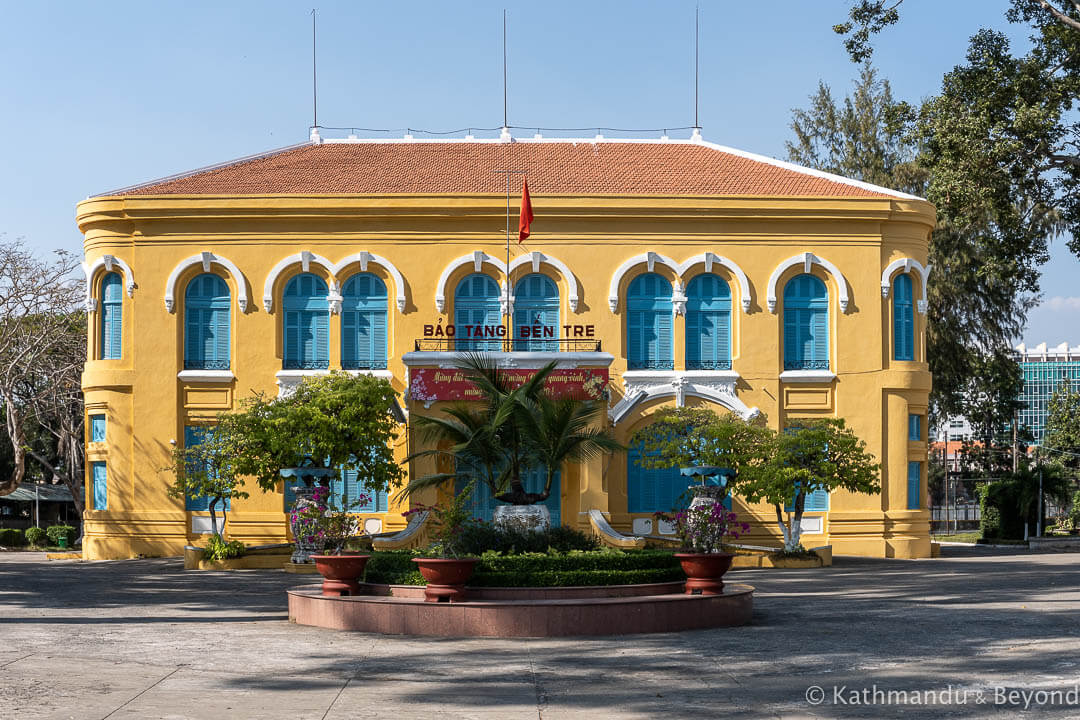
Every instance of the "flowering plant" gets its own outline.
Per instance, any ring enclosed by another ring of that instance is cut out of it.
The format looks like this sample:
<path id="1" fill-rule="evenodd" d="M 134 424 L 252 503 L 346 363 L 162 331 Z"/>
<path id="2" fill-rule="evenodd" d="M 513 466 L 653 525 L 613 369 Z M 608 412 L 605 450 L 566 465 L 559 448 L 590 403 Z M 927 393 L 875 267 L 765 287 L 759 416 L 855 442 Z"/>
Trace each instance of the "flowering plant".
<path id="1" fill-rule="evenodd" d="M 432 543 L 425 554 L 441 558 L 458 558 L 462 556 L 461 541 L 466 527 L 475 520 L 471 518 L 467 502 L 473 486 L 471 482 L 453 497 L 450 502 L 431 506 L 417 505 L 403 514 L 407 518 L 417 513 L 430 512 L 430 522 L 433 529 L 431 533 Z"/>
<path id="2" fill-rule="evenodd" d="M 685 549 L 700 553 L 721 552 L 726 538 L 734 540 L 751 529 L 748 523 L 738 521 L 736 513 L 728 510 L 719 502 L 706 502 L 670 514 L 655 512 L 656 517 L 672 524 Z"/>
<path id="3" fill-rule="evenodd" d="M 292 525 L 296 539 L 321 549 L 325 554 L 341 554 L 347 541 L 359 533 L 358 521 L 350 513 L 354 507 L 368 504 L 371 498 L 362 494 L 353 502 L 347 502 L 346 497 L 342 496 L 339 509 L 333 509 L 330 504 L 331 494 L 329 488 L 319 485 L 314 490 L 310 499 L 298 497 L 291 514 Z"/>

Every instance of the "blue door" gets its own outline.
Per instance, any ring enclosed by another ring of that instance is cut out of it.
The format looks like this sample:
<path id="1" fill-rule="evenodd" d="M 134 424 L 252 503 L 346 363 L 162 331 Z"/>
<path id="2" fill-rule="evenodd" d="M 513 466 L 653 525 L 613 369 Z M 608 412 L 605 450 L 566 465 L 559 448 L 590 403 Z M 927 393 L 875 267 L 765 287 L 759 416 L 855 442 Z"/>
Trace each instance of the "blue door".
<path id="1" fill-rule="evenodd" d="M 729 286 L 724 279 L 714 274 L 706 273 L 693 278 L 687 288 L 686 327 L 686 369 L 727 370 L 731 369 L 731 339 L 730 335 L 731 295 Z"/>

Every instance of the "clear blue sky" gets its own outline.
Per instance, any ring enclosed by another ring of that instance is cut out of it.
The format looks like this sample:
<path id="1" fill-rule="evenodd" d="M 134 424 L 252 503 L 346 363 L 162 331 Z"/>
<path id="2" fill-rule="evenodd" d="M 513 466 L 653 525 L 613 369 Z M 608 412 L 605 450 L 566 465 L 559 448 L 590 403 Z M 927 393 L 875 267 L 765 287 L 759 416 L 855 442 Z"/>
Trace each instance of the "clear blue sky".
<path id="1" fill-rule="evenodd" d="M 43 249 L 81 250 L 81 237 L 73 221 L 75 203 L 91 194 L 304 140 L 311 122 L 310 11 L 314 2 L 77 2 L 0 0 L 0 231 Z M 437 129 L 501 125 L 501 9 L 510 10 L 510 124 L 536 126 L 658 128 L 693 124 L 692 0 L 400 2 L 314 1 L 319 13 L 319 119 L 321 125 Z M 791 108 L 803 106 L 821 78 L 842 95 L 857 74 L 830 26 L 844 19 L 851 0 L 701 1 L 701 120 L 706 140 L 783 158 Z M 1002 16 L 1008 0 L 909 0 L 903 22 L 879 39 L 875 61 L 900 98 L 916 100 L 937 90 L 942 74 L 963 59 L 967 39 L 979 25 L 1004 28 L 1023 43 L 1023 29 L 1009 29 Z M 1080 344 L 1079 262 L 1058 242 L 1043 278 L 1044 305 L 1032 313 L 1025 341 Z"/>

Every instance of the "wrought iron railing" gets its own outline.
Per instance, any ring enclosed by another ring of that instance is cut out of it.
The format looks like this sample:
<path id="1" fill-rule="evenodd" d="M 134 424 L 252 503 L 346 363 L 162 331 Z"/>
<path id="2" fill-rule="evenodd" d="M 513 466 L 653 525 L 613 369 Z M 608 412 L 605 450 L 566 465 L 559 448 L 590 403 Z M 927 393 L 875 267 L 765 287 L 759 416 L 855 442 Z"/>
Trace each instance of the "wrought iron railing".
<path id="1" fill-rule="evenodd" d="M 415 340 L 414 347 L 415 351 L 439 351 L 524 352 L 600 352 L 602 347 L 600 340 L 575 338 L 571 339 L 546 339 L 542 340 L 526 339 L 486 339 L 424 338 Z"/>
<path id="2" fill-rule="evenodd" d="M 784 370 L 829 370 L 829 361 L 801 360 L 785 360 L 784 365 Z"/>
<path id="3" fill-rule="evenodd" d="M 283 365 L 283 368 L 287 370 L 322 370 L 329 369 L 329 361 L 294 361 L 286 360 Z"/>
<path id="4" fill-rule="evenodd" d="M 230 363 L 228 360 L 220 361 L 193 361 L 185 360 L 184 365 L 184 370 L 230 370 Z"/>
<path id="5" fill-rule="evenodd" d="M 731 360 L 725 360 L 711 361 L 703 360 L 696 361 L 687 361 L 686 366 L 687 370 L 731 370 Z"/>
<path id="6" fill-rule="evenodd" d="M 628 362 L 628 369 L 633 370 L 674 370 L 674 365 L 673 361 L 634 361 L 632 360 Z"/>
<path id="7" fill-rule="evenodd" d="M 344 362 L 343 360 L 342 368 L 346 370 L 383 370 L 387 369 L 387 362 L 384 358 L 383 360 L 364 362 L 360 361 L 350 362 Z"/>

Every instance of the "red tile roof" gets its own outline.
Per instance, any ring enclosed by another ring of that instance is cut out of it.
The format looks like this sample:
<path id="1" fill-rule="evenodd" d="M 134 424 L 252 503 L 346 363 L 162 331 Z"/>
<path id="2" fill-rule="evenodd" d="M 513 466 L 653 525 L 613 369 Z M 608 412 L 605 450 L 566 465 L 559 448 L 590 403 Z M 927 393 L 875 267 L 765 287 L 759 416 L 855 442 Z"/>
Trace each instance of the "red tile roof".
<path id="1" fill-rule="evenodd" d="M 533 195 L 648 195 L 844 197 L 877 198 L 894 197 L 900 194 L 800 168 L 793 165 L 705 143 L 680 141 L 599 142 L 527 141 L 508 143 L 467 141 L 455 142 L 371 142 L 329 143 L 291 148 L 118 191 L 117 195 L 209 194 L 214 195 L 439 193 L 502 193 L 505 189 L 505 177 L 494 172 L 508 167 L 526 170 Z"/>

